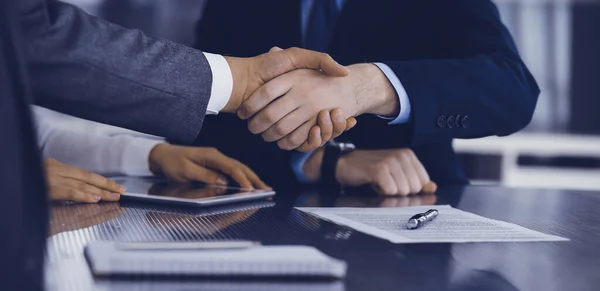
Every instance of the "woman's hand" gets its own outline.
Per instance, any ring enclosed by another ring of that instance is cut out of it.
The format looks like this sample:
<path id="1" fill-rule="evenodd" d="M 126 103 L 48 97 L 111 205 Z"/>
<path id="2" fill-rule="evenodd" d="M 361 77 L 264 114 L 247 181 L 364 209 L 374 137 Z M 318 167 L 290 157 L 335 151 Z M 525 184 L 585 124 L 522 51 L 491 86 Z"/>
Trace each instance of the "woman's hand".
<path id="1" fill-rule="evenodd" d="M 152 149 L 149 158 L 150 171 L 156 174 L 162 174 L 176 181 L 181 182 L 199 181 L 210 184 L 227 185 L 227 180 L 226 176 L 229 176 L 243 188 L 247 188 L 270 189 L 250 168 L 238 161 L 224 155 L 214 148 L 190 147 L 178 146 L 164 143 L 156 146 Z"/>
<path id="2" fill-rule="evenodd" d="M 69 201 L 91 203 L 96 203 L 101 200 L 106 201 L 118 201 L 121 194 L 125 192 L 125 187 L 124 187 L 109 179 L 97 174 L 75 167 L 60 162 L 54 159 L 45 159 L 44 163 L 46 179 L 48 185 L 51 200 L 58 201 Z"/>

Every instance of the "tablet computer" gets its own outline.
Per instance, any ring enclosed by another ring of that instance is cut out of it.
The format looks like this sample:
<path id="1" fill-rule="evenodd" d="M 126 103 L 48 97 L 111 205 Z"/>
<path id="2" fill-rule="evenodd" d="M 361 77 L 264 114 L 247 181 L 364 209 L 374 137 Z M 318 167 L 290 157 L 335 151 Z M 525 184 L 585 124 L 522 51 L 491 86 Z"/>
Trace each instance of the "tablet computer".
<path id="1" fill-rule="evenodd" d="M 121 199 L 134 200 L 201 207 L 221 205 L 256 200 L 266 199 L 275 195 L 275 192 L 271 190 L 261 190 L 247 189 L 199 183 L 182 183 L 172 182 L 162 178 L 144 178 L 122 177 L 113 177 L 112 180 L 126 187 L 126 192 L 121 197 Z"/>

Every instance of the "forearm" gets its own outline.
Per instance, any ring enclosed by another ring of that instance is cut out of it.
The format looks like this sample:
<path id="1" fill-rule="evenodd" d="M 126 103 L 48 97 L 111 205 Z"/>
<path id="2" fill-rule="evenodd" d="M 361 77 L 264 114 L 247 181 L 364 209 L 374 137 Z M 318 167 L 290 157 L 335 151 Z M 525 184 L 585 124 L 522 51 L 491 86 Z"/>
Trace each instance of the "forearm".
<path id="1" fill-rule="evenodd" d="M 148 157 L 151 150 L 155 145 L 163 142 L 163 140 L 142 138 L 129 136 L 120 136 L 110 137 L 66 130 L 59 129 L 55 129 L 48 133 L 47 138 L 40 145 L 44 158 L 53 158 L 61 162 L 93 172 L 105 175 L 118 175 L 141 176 L 152 175 L 149 170 Z"/>
<path id="2" fill-rule="evenodd" d="M 171 42 L 153 39 L 136 30 L 125 29 L 88 15 L 71 5 L 56 1 L 32 0 L 23 0 L 23 29 L 26 39 L 26 50 L 37 104 L 89 119 L 183 141 L 193 141 L 200 130 L 211 92 L 212 77 L 210 67 L 202 52 Z"/>
<path id="3" fill-rule="evenodd" d="M 396 116 L 400 110 L 400 106 L 396 92 L 385 75 L 376 65 L 370 64 L 358 64 L 349 66 L 351 72 L 348 78 L 349 84 L 353 86 L 353 90 L 356 95 L 356 104 L 361 108 L 358 114 L 374 114 L 382 116 L 391 117 Z"/>

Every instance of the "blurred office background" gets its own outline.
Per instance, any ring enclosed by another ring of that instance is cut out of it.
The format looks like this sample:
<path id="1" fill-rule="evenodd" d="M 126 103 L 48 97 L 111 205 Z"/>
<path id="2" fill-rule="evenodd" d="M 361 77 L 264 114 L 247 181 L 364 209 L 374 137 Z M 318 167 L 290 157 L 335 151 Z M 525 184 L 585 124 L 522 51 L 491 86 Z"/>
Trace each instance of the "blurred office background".
<path id="1" fill-rule="evenodd" d="M 455 149 L 461 153 L 464 167 L 470 178 L 476 183 L 501 183 L 508 186 L 595 189 L 600 189 L 600 103 L 600 0 L 495 0 L 504 22 L 513 35 L 522 57 L 537 80 L 542 91 L 532 123 L 522 132 L 509 137 L 455 141 Z M 79 6 L 88 12 L 130 28 L 138 28 L 153 36 L 165 38 L 189 45 L 193 44 L 193 30 L 205 0 L 66 0 Z"/>

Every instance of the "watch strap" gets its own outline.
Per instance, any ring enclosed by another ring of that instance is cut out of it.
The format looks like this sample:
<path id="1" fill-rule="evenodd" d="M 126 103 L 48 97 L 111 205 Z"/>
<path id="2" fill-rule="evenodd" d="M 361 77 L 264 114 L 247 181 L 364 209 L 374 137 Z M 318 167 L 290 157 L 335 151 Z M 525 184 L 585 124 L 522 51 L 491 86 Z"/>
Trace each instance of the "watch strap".
<path id="1" fill-rule="evenodd" d="M 329 185 L 337 185 L 336 172 L 337 164 L 342 152 L 340 147 L 327 144 L 324 148 L 323 158 L 321 166 L 321 180 L 322 184 Z"/>
<path id="2" fill-rule="evenodd" d="M 321 183 L 325 185 L 338 185 L 337 180 L 335 177 L 337 165 L 339 159 L 342 154 L 342 150 L 339 146 L 328 143 L 324 148 L 323 156 L 323 160 L 321 163 Z"/>

